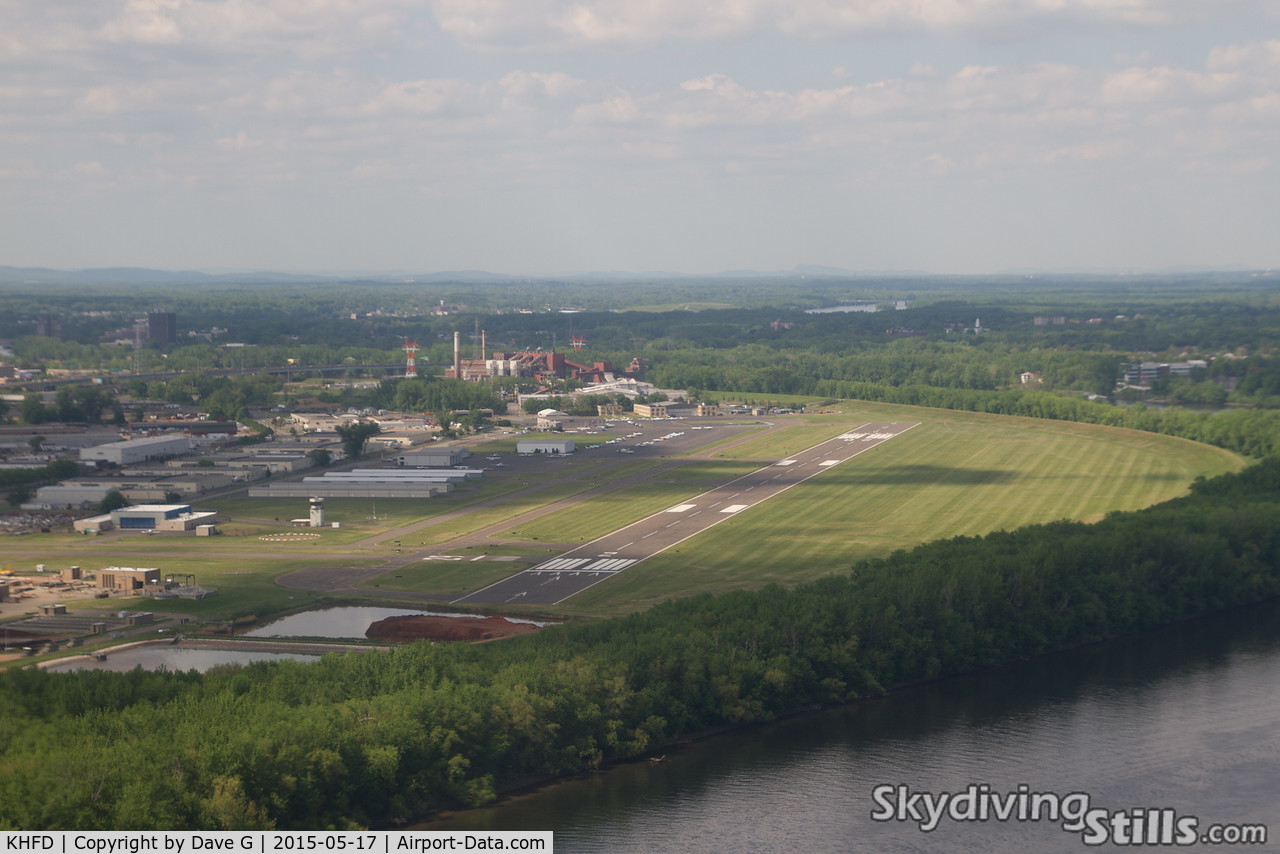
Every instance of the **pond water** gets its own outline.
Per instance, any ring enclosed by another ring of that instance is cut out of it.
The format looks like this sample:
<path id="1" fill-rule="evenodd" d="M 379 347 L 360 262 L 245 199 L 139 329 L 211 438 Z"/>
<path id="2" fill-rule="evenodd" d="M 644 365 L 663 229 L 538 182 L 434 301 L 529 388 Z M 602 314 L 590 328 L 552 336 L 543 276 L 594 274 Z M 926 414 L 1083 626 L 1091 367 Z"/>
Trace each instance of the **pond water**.
<path id="1" fill-rule="evenodd" d="M 245 637 L 268 638 L 287 638 L 292 637 L 346 639 L 364 639 L 366 630 L 372 623 L 389 617 L 421 615 L 448 617 L 462 619 L 474 618 L 479 615 L 439 612 L 422 609 L 369 606 L 342 606 L 302 612 L 288 616 L 240 634 Z M 535 622 L 514 618 L 508 618 L 515 622 Z"/>
<path id="2" fill-rule="evenodd" d="M 167 669 L 171 671 L 184 671 L 192 669 L 204 672 L 223 664 L 245 664 L 256 661 L 274 661 L 287 659 L 302 661 L 316 660 L 317 656 L 292 653 L 264 652 L 248 650 L 212 649 L 164 645 L 152 645 L 126 649 L 108 653 L 105 661 L 96 661 L 86 657 L 50 665 L 46 669 L 52 672 L 68 672 L 80 670 L 102 670 L 124 672 L 141 666 L 144 670 Z"/>

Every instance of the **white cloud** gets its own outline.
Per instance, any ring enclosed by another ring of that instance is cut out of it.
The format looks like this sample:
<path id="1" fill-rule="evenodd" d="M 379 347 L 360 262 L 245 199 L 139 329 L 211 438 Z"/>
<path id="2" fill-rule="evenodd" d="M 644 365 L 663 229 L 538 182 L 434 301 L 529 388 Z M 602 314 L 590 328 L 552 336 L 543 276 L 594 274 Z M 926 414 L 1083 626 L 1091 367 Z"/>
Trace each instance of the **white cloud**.
<path id="1" fill-rule="evenodd" d="M 1280 40 L 1205 47 L 1202 63 L 1156 45 L 1099 68 L 1078 49 L 1037 64 L 1017 59 L 1018 51 L 985 51 L 983 38 L 950 40 L 947 53 L 929 54 L 937 39 L 898 40 L 902 55 L 882 68 L 854 52 L 882 31 L 998 34 L 1093 22 L 1151 34 L 1194 18 L 1202 0 L 815 0 L 798 5 L 777 0 L 652 0 L 435 0 L 0 0 L 0 195 L 35 216 L 41 205 L 74 204 L 77 185 L 92 199 L 148 211 L 154 199 L 202 212 L 210 198 L 232 207 L 271 188 L 272 204 L 292 204 L 307 215 L 335 200 L 374 223 L 395 204 L 412 211 L 427 197 L 487 234 L 483 209 L 501 198 L 515 216 L 539 218 L 510 199 L 554 197 L 595 229 L 591 205 L 653 216 L 659 231 L 668 215 L 632 204 L 641 198 L 696 208 L 699 221 L 714 223 L 720 208 L 742 217 L 746 200 L 773 208 L 786 197 L 930 195 L 937 187 L 1026 188 L 1094 182 L 1160 192 L 1169 175 L 1189 176 L 1207 186 L 1275 186 L 1280 134 Z M 653 45 L 660 49 L 616 62 L 593 53 L 531 57 L 539 49 L 632 50 Z M 848 55 L 822 45 L 806 68 L 808 41 L 852 36 Z M 419 33 L 428 6 L 445 32 Z M 58 184 L 60 194 L 40 193 L 41 182 Z M 1256 0 L 1221 0 L 1239 7 L 1258 7 Z M 49 215 L 51 234 L 65 217 Z"/>
<path id="2" fill-rule="evenodd" d="M 101 162 L 95 161 L 76 163 L 72 170 L 77 174 L 89 177 L 106 177 L 110 175 L 110 170 L 105 167 Z"/>
<path id="3" fill-rule="evenodd" d="M 375 116 L 398 113 L 424 115 L 434 115 L 453 109 L 473 109 L 476 105 L 476 88 L 462 81 L 451 79 L 426 79 L 389 84 L 364 106 L 363 111 Z"/>
<path id="4" fill-rule="evenodd" d="M 76 0 L 42 0 L 38 4 L 19 0 L 0 0 L 0 19 L 6 22 L 0 34 L 0 57 L 39 60 L 60 55 L 86 60 L 123 61 L 136 57 L 130 51 L 183 49 L 189 58 L 205 52 L 245 55 L 282 54 L 311 58 L 349 54 L 401 44 L 414 29 L 415 17 L 421 14 L 421 0 L 96 0 L 92 4 Z"/>
<path id="5" fill-rule="evenodd" d="M 432 0 L 431 5 L 442 28 L 467 47 L 490 50 L 550 51 L 581 49 L 640 49 L 669 39 L 724 40 L 765 32 L 777 32 L 818 39 L 882 32 L 997 32 L 1013 30 L 1048 33 L 1067 25 L 1116 25 L 1160 27 L 1202 18 L 1208 11 L 1203 0 L 855 0 L 710 0 L 700 3 L 677 0 Z M 1216 13 L 1228 8 L 1267 10 L 1268 0 L 1215 0 Z"/>

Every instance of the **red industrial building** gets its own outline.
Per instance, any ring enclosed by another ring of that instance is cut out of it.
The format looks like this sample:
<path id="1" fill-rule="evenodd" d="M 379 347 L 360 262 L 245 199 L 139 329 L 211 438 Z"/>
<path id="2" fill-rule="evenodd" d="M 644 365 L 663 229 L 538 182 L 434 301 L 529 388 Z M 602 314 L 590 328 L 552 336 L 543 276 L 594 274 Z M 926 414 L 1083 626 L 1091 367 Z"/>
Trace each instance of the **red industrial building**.
<path id="1" fill-rule="evenodd" d="M 586 365 L 570 360 L 563 353 L 549 352 L 495 352 L 492 359 L 478 360 L 458 360 L 455 368 L 446 369 L 446 378 L 460 378 L 470 381 L 478 381 L 494 377 L 511 376 L 532 378 L 544 383 L 559 379 L 572 379 L 587 383 L 599 383 L 611 381 L 619 373 L 609 361 L 599 361 Z M 642 370 L 640 359 L 633 359 L 631 365 L 621 373 L 626 376 L 638 377 Z"/>

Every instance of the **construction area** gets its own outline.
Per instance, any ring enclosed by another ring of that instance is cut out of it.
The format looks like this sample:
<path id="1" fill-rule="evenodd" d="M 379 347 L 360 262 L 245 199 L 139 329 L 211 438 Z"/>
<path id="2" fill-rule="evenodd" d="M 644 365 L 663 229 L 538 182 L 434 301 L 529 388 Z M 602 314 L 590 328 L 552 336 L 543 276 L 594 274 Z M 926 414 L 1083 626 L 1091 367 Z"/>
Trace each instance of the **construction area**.
<path id="1" fill-rule="evenodd" d="M 79 566 L 70 566 L 54 573 L 39 567 L 35 573 L 16 574 L 11 570 L 0 576 L 0 620 L 35 612 L 33 616 L 4 623 L 1 635 L 4 651 L 22 650 L 27 654 L 61 644 L 75 646 L 84 640 L 112 635 L 124 630 L 152 623 L 156 617 L 152 613 L 117 610 L 89 613 L 68 614 L 66 603 L 81 599 L 104 599 L 125 596 L 148 596 L 154 599 L 204 599 L 217 591 L 196 585 L 194 575 L 186 573 L 163 573 L 156 568 L 106 567 L 95 572 L 84 573 Z"/>

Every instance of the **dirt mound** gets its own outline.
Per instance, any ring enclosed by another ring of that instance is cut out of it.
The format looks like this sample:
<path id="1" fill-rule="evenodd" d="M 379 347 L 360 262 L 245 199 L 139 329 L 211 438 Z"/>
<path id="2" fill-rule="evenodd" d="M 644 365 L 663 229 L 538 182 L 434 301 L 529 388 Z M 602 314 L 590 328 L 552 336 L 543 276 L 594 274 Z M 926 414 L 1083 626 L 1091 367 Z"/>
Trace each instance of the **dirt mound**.
<path id="1" fill-rule="evenodd" d="M 396 642 L 409 642 L 420 639 L 427 639 L 435 641 L 475 641 L 499 639 L 507 637 L 535 633 L 539 627 L 533 624 L 513 622 L 501 616 L 477 617 L 446 617 L 422 615 L 390 617 L 373 623 L 366 632 L 367 638 Z"/>

